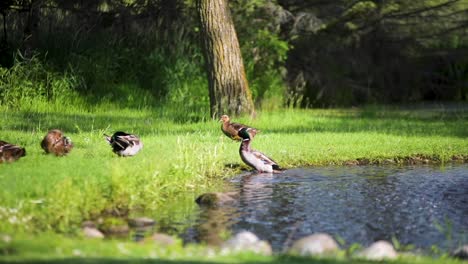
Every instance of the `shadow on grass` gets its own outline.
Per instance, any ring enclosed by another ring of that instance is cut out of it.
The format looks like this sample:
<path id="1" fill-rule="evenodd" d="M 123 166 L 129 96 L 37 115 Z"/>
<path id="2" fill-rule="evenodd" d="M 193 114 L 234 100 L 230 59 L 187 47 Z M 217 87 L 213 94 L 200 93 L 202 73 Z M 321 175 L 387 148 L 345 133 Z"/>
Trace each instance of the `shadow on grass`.
<path id="1" fill-rule="evenodd" d="M 300 113 L 305 118 L 299 123 L 289 123 L 285 121 L 279 125 L 271 124 L 269 128 L 258 127 L 266 134 L 271 133 L 302 133 L 325 132 L 345 133 L 366 132 L 384 133 L 397 135 L 438 136 L 468 137 L 468 132 L 465 128 L 468 123 L 468 112 L 462 108 L 458 111 L 437 111 L 433 110 L 403 111 L 345 111 L 332 111 L 309 115 Z M 21 112 L 3 113 L 4 118 L 8 121 L 3 124 L 2 130 L 25 131 L 47 130 L 53 128 L 59 128 L 68 133 L 88 132 L 98 130 L 112 131 L 121 130 L 132 132 L 142 136 L 154 134 L 162 135 L 177 134 L 182 134 L 219 129 L 219 122 L 194 123 L 186 125 L 190 123 L 177 122 L 159 117 L 156 112 L 139 113 L 135 111 L 139 116 L 129 116 L 123 113 L 109 114 L 80 114 Z"/>

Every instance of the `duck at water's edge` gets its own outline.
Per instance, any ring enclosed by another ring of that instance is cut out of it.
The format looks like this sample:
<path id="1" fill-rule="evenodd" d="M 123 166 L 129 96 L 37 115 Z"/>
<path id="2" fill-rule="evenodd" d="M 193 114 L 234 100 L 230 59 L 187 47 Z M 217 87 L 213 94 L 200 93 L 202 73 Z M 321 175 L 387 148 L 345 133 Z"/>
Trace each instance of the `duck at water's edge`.
<path id="1" fill-rule="evenodd" d="M 25 156 L 26 154 L 25 148 L 22 148 L 16 145 L 5 142 L 0 140 L 0 163 L 7 162 L 12 162 L 17 160 L 20 158 Z"/>
<path id="2" fill-rule="evenodd" d="M 114 153 L 118 154 L 120 156 L 132 156 L 138 153 L 142 149 L 143 145 L 141 141 L 136 135 L 130 134 L 121 131 L 117 131 L 112 136 L 104 135 L 111 146 Z"/>
<path id="3" fill-rule="evenodd" d="M 277 173 L 281 172 L 281 168 L 279 166 L 275 161 L 268 157 L 264 154 L 258 151 L 251 149 L 250 145 L 253 137 L 252 136 L 249 128 L 241 128 L 239 131 L 239 135 L 242 139 L 242 142 L 240 146 L 239 152 L 242 160 L 248 165 L 255 169 L 260 173 L 266 172 L 269 173 Z"/>
<path id="4" fill-rule="evenodd" d="M 257 133 L 261 131 L 243 124 L 237 123 L 231 123 L 230 120 L 229 116 L 225 115 L 222 115 L 219 121 L 222 122 L 221 129 L 224 134 L 230 138 L 237 141 L 241 141 L 242 139 L 238 134 L 239 130 L 243 128 L 247 128 L 250 129 L 250 133 L 253 139 Z"/>

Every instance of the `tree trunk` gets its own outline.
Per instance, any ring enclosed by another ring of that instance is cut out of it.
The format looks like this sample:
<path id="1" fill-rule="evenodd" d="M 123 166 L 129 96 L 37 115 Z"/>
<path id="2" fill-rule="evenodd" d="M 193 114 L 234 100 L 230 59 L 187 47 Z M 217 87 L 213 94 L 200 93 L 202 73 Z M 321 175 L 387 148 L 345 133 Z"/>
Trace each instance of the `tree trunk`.
<path id="1" fill-rule="evenodd" d="M 28 17 L 25 29 L 24 28 L 23 43 L 23 53 L 22 55 L 26 58 L 30 58 L 33 56 L 34 52 L 37 48 L 38 39 L 38 35 L 40 12 L 40 8 L 43 0 L 31 0 L 28 7 Z"/>
<path id="2" fill-rule="evenodd" d="M 246 77 L 244 66 L 236 33 L 228 5 L 226 0 L 197 0 L 197 7 L 200 17 L 202 38 L 209 82 L 209 90 L 211 110 L 211 114 L 213 118 L 222 114 L 237 115 L 245 113 L 254 115 L 254 107 L 251 94 Z"/>

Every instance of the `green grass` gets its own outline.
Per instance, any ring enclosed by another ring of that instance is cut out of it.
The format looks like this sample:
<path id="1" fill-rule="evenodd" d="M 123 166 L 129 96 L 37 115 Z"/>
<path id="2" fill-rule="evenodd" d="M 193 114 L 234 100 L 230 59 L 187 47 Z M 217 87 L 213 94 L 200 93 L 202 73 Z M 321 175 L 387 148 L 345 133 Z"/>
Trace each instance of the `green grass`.
<path id="1" fill-rule="evenodd" d="M 62 107 L 50 108 L 40 106 L 35 108 L 26 106 L 19 110 L 0 108 L 0 139 L 23 146 L 27 151 L 27 156 L 14 163 L 0 165 L 0 233 L 13 236 L 12 253 L 27 258 L 54 260 L 54 262 L 71 261 L 80 262 L 80 258 L 76 258 L 69 252 L 59 256 L 51 251 L 33 250 L 34 245 L 41 246 L 41 235 L 50 232 L 66 236 L 76 237 L 82 221 L 97 218 L 109 209 L 117 210 L 136 209 L 132 214 L 142 214 L 160 220 L 168 215 L 172 221 L 185 222 L 197 207 L 193 202 L 197 195 L 210 190 L 219 190 L 223 188 L 223 179 L 229 178 L 247 167 L 243 165 L 238 153 L 239 144 L 230 140 L 220 132 L 220 123 L 200 117 L 198 122 L 174 122 L 164 110 L 142 108 L 138 110 L 97 107 L 87 110 Z M 253 143 L 253 147 L 269 155 L 285 168 L 314 165 L 341 164 L 350 160 L 365 159 L 375 163 L 390 159 L 401 161 L 408 157 L 421 155 L 437 163 L 450 162 L 454 155 L 466 159 L 468 155 L 468 113 L 465 105 L 451 106 L 440 105 L 418 108 L 374 107 L 361 109 L 299 110 L 286 109 L 272 112 L 259 112 L 256 119 L 240 118 L 233 121 L 249 124 L 261 130 Z M 111 133 L 118 129 L 140 135 L 145 147 L 137 156 L 129 158 L 116 157 L 104 139 L 103 133 Z M 62 129 L 76 145 L 70 155 L 60 158 L 44 154 L 39 144 L 46 132 L 53 128 Z M 111 245 L 107 245 L 109 252 L 90 256 L 89 262 L 112 261 L 115 256 Z M 132 251 L 130 259 L 119 255 L 120 262 L 146 262 L 147 253 L 141 255 Z M 69 250 L 76 245 L 100 244 L 96 242 L 65 242 L 64 250 Z M 277 257 L 257 257 L 259 262 L 282 262 Z M 33 239 L 20 239 L 25 234 L 31 235 Z M 291 260 L 301 264 L 306 262 L 299 258 Z M 242 259 L 233 258 L 234 262 L 243 263 Z M 129 243 L 129 247 L 140 247 Z"/>

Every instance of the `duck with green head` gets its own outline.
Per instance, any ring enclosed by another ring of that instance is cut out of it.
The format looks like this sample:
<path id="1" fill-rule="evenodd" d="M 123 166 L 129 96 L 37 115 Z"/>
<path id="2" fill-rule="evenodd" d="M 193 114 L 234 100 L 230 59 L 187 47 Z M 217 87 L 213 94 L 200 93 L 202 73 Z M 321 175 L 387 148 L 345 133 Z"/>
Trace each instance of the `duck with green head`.
<path id="1" fill-rule="evenodd" d="M 241 128 L 238 134 L 242 139 L 242 143 L 241 143 L 239 151 L 241 158 L 246 164 L 255 169 L 260 173 L 278 173 L 282 170 L 275 161 L 264 154 L 256 150 L 251 149 L 250 145 L 255 131 L 248 128 Z"/>
<path id="2" fill-rule="evenodd" d="M 113 152 L 120 156 L 133 156 L 139 152 L 143 148 L 143 144 L 138 136 L 121 131 L 117 131 L 111 136 L 104 134 L 109 144 L 111 145 Z"/>

